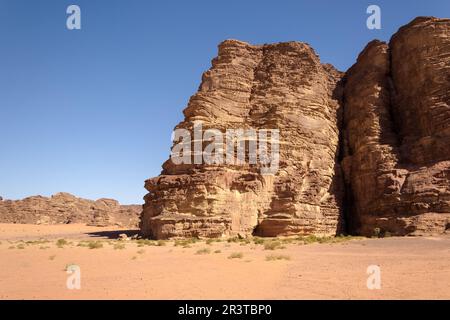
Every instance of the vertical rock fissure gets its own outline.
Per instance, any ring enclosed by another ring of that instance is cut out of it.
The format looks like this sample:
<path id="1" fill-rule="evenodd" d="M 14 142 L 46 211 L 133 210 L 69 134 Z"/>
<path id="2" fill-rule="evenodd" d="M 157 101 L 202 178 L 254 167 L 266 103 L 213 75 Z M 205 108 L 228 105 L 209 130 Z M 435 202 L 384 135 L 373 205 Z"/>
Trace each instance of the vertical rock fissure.
<path id="1" fill-rule="evenodd" d="M 448 78 L 450 66 L 450 20 L 422 17 L 401 28 L 388 43 L 371 41 L 358 57 L 357 62 L 343 75 L 331 66 L 322 64 L 312 48 L 303 43 L 291 42 L 254 46 L 235 40 L 228 40 L 220 44 L 218 57 L 213 60 L 211 69 L 204 73 L 199 91 L 190 100 L 184 112 L 186 119 L 176 127 L 191 130 L 195 121 L 202 121 L 205 127 L 223 130 L 230 128 L 280 129 L 280 161 L 277 173 L 270 177 L 260 174 L 260 165 L 203 164 L 174 166 L 169 160 L 164 163 L 161 176 L 146 181 L 147 194 L 140 228 L 144 235 L 161 238 L 198 236 L 203 237 L 231 236 L 237 234 L 271 236 L 309 234 L 331 235 L 343 232 L 361 235 L 373 235 L 375 229 L 396 235 L 419 234 L 445 231 L 450 220 L 450 101 Z"/>

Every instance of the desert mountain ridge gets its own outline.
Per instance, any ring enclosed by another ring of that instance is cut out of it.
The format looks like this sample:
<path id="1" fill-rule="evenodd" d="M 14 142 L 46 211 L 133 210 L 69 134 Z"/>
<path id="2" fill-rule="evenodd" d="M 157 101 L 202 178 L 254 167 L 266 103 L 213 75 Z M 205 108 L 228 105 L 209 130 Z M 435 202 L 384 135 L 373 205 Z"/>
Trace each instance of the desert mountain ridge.
<path id="1" fill-rule="evenodd" d="M 122 205 L 117 201 L 113 199 L 102 198 L 97 200 L 89 200 L 77 197 L 69 193 L 62 192 L 54 194 L 50 197 L 38 196 L 32 196 L 19 200 L 5 200 L 0 196 L 0 223 L 41 224 L 58 224 L 81 223 L 96 226 L 115 226 L 135 228 L 139 222 L 139 216 L 142 210 L 142 205 Z"/>

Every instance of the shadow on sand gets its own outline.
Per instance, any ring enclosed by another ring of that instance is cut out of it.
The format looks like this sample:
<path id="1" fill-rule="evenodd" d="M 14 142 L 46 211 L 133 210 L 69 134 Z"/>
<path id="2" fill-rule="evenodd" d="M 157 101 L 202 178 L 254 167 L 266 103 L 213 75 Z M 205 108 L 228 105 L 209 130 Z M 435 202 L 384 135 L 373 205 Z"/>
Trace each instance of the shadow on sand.
<path id="1" fill-rule="evenodd" d="M 108 231 L 90 232 L 86 233 L 91 237 L 96 238 L 98 238 L 118 239 L 120 234 L 126 234 L 128 238 L 134 235 L 139 234 L 139 229 L 130 229 L 128 230 L 120 230 Z"/>

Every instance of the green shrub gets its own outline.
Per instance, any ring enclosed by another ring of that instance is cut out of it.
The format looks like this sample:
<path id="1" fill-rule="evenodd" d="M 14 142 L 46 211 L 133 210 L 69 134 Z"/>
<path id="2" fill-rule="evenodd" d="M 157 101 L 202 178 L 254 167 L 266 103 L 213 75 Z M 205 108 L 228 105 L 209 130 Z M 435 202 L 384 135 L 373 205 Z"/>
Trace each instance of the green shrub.
<path id="1" fill-rule="evenodd" d="M 244 255 L 242 254 L 244 253 L 239 252 L 235 252 L 231 254 L 228 258 L 229 259 L 242 259 Z"/>
<path id="2" fill-rule="evenodd" d="M 90 249 L 96 249 L 103 248 L 103 246 L 102 242 L 98 241 L 92 241 L 88 243 L 89 250 Z"/>
<path id="3" fill-rule="evenodd" d="M 283 249 L 285 248 L 280 241 L 274 240 L 269 242 L 264 243 L 264 250 L 270 250 Z"/>
<path id="4" fill-rule="evenodd" d="M 165 246 L 166 245 L 166 241 L 162 240 L 158 240 L 156 244 L 158 246 Z"/>
<path id="5" fill-rule="evenodd" d="M 58 239 L 56 242 L 56 246 L 59 248 L 63 248 L 64 246 L 69 244 L 68 241 L 67 241 L 64 239 Z"/>
<path id="6" fill-rule="evenodd" d="M 200 249 L 195 253 L 198 255 L 210 254 L 211 252 L 212 251 L 208 248 L 202 248 L 204 249 Z"/>
<path id="7" fill-rule="evenodd" d="M 274 254 L 266 256 L 266 261 L 270 261 L 283 260 L 290 260 L 290 257 L 286 255 L 272 255 Z"/>
<path id="8" fill-rule="evenodd" d="M 254 237 L 253 240 L 254 244 L 259 245 L 263 245 L 265 243 L 265 239 L 258 237 Z"/>
<path id="9" fill-rule="evenodd" d="M 121 250 L 125 249 L 125 244 L 123 243 L 115 243 L 113 247 L 115 251 L 116 250 Z"/>

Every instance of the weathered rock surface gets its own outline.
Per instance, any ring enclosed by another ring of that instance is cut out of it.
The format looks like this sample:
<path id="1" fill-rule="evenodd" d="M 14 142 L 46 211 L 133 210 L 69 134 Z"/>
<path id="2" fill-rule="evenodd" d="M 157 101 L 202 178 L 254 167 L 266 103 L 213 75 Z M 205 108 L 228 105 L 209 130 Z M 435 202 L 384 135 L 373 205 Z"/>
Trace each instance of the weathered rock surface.
<path id="1" fill-rule="evenodd" d="M 193 96 L 184 112 L 185 120 L 176 127 L 192 131 L 195 123 L 201 122 L 204 130 L 214 128 L 223 132 L 229 128 L 280 129 L 280 166 L 275 175 L 262 175 L 260 165 L 219 165 L 191 164 L 175 165 L 170 159 L 165 162 L 160 176 L 146 181 L 147 193 L 140 225 L 143 235 L 158 238 L 183 237 L 213 237 L 254 234 L 264 236 L 303 234 L 335 235 L 344 229 L 353 234 L 372 235 L 376 228 L 395 235 L 441 233 L 450 227 L 450 19 L 418 18 L 394 34 L 389 44 L 378 41 L 371 42 L 360 55 L 357 62 L 344 76 L 329 65 L 323 65 L 308 44 L 293 42 L 256 46 L 234 40 L 227 40 L 220 45 L 218 57 L 212 61 L 212 68 L 204 73 L 198 93 Z"/>
<path id="2" fill-rule="evenodd" d="M 401 28 L 392 38 L 389 44 L 377 41 L 371 42 L 360 55 L 357 62 L 346 74 L 344 128 L 345 157 L 343 161 L 347 188 L 347 200 L 350 210 L 347 214 L 350 230 L 357 234 L 372 235 L 374 228 L 396 235 L 442 233 L 449 227 L 450 221 L 450 19 L 418 18 Z"/>
<path id="3" fill-rule="evenodd" d="M 0 223 L 41 224 L 55 224 L 84 223 L 97 226 L 108 226 L 113 225 L 125 227 L 136 227 L 139 223 L 139 216 L 142 210 L 142 206 L 138 205 L 120 205 L 116 200 L 110 199 L 99 199 L 95 201 L 79 198 L 67 193 L 58 193 L 49 198 L 40 196 L 35 196 L 16 201 L 10 200 L 6 200 L 0 201 Z"/>
<path id="4" fill-rule="evenodd" d="M 183 237 L 213 237 L 256 234 L 264 236 L 273 236 L 297 234 L 315 234 L 334 235 L 340 230 L 342 221 L 341 202 L 343 194 L 343 183 L 340 166 L 337 161 L 338 154 L 341 87 L 339 83 L 342 74 L 329 65 L 322 65 L 314 51 L 305 43 L 293 42 L 256 46 L 234 40 L 228 40 L 220 44 L 218 57 L 212 61 L 212 68 L 204 74 L 198 93 L 191 98 L 188 107 L 184 110 L 185 120 L 176 127 L 192 131 L 195 122 L 202 122 L 203 130 L 214 128 L 224 132 L 229 128 L 242 129 L 280 129 L 280 160 L 278 172 L 274 175 L 262 175 L 260 165 L 210 165 L 204 164 L 176 165 L 169 159 L 163 166 L 163 172 L 159 177 L 148 180 L 145 186 L 150 193 L 146 196 L 141 225 L 143 235 L 158 238 Z"/>

